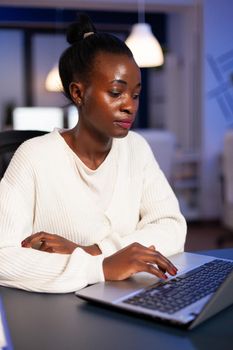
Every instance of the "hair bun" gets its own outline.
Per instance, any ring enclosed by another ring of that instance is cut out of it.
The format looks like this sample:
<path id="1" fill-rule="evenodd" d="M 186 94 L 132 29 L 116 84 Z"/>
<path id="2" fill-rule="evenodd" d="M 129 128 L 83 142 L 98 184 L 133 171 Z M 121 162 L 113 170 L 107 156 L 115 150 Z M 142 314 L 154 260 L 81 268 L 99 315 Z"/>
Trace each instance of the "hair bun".
<path id="1" fill-rule="evenodd" d="M 92 32 L 96 33 L 96 29 L 88 15 L 84 14 L 80 14 L 78 17 L 78 18 L 77 22 L 73 23 L 68 27 L 67 34 L 66 33 L 67 42 L 72 45 L 82 40 L 83 40 L 84 36 L 85 33 Z"/>

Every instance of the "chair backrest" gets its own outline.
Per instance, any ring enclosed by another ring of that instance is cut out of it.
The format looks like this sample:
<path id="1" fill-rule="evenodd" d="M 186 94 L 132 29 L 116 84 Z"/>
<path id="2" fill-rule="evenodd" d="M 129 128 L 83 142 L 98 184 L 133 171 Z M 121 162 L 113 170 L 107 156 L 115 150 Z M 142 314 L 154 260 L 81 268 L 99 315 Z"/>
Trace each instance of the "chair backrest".
<path id="1" fill-rule="evenodd" d="M 33 130 L 10 130 L 8 131 L 4 131 L 0 132 L 0 179 L 2 178 L 9 163 L 14 153 L 19 146 L 25 141 L 29 139 L 34 137 L 41 136 L 47 133 L 47 131 Z"/>

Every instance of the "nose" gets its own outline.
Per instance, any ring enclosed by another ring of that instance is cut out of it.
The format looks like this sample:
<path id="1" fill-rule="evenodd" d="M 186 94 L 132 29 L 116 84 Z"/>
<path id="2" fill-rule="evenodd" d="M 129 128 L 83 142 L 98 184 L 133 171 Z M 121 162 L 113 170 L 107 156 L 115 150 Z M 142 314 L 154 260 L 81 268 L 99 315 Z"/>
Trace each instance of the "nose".
<path id="1" fill-rule="evenodd" d="M 136 114 L 136 113 L 138 109 L 138 99 L 135 99 L 131 96 L 126 96 L 124 100 L 121 105 L 121 110 L 122 112 L 127 114 L 132 115 Z"/>

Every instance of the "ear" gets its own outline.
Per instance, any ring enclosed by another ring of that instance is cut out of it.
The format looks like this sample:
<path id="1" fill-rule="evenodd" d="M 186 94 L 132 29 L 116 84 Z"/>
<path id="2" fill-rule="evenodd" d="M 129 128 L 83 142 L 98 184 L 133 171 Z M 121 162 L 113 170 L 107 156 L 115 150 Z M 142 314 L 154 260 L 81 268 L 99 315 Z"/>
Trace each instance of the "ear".
<path id="1" fill-rule="evenodd" d="M 81 106 L 83 98 L 83 92 L 84 88 L 82 83 L 78 82 L 71 82 L 69 86 L 69 90 L 71 97 L 73 101 L 77 106 Z"/>

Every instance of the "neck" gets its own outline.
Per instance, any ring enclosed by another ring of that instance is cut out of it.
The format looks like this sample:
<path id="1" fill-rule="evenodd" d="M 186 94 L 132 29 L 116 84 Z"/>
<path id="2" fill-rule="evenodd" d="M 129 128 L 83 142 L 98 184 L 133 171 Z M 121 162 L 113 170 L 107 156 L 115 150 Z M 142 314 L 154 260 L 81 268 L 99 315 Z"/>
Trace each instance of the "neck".
<path id="1" fill-rule="evenodd" d="M 108 154 L 111 148 L 112 142 L 112 138 L 106 137 L 102 135 L 98 135 L 95 130 L 95 132 L 87 131 L 84 127 L 83 129 L 81 124 L 78 124 L 75 128 L 64 132 L 62 135 L 66 142 L 69 146 L 77 155 L 84 163 L 87 166 L 91 169 L 95 170 L 104 160 Z"/>

